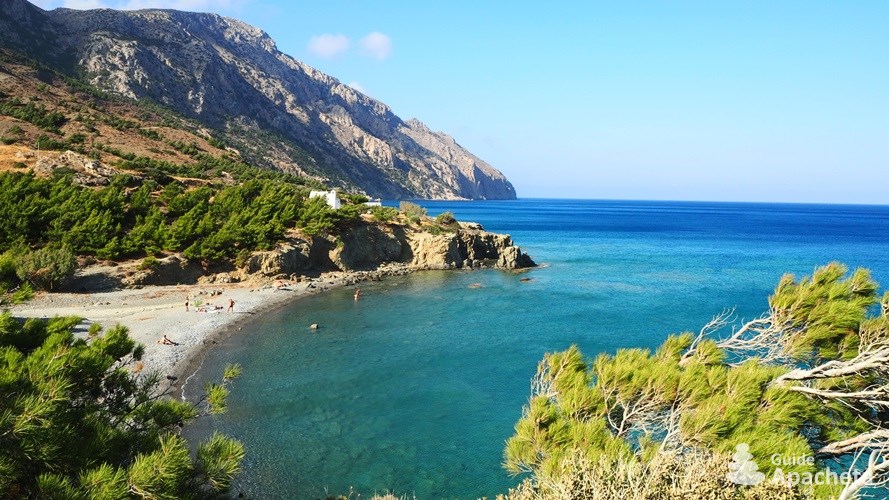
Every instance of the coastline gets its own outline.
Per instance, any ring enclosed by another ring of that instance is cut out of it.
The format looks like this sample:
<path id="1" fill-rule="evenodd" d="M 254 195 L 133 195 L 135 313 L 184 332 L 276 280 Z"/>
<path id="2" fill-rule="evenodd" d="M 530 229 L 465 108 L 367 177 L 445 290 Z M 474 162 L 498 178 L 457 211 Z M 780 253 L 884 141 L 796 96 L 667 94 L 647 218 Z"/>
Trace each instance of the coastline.
<path id="1" fill-rule="evenodd" d="M 84 337 L 91 324 L 98 323 L 106 330 L 120 324 L 127 327 L 132 338 L 146 348 L 140 363 L 129 366 L 133 372 L 158 372 L 162 380 L 172 377 L 171 394 L 181 395 L 189 377 L 199 370 L 205 354 L 220 339 L 241 331 L 255 316 L 292 303 L 305 297 L 370 280 L 378 280 L 388 276 L 409 274 L 418 268 L 399 264 L 386 264 L 370 271 L 344 271 L 330 272 L 279 288 L 273 280 L 226 284 L 206 284 L 149 286 L 88 293 L 40 293 L 33 300 L 8 308 L 13 316 L 27 318 L 49 318 L 57 316 L 77 316 L 84 319 L 75 331 Z M 198 313 L 199 305 L 212 305 L 221 308 Z M 157 343 L 164 335 L 177 344 L 171 345 Z M 235 301 L 233 312 L 226 311 L 230 299 Z M 189 300 L 189 311 L 184 310 L 186 296 Z"/>

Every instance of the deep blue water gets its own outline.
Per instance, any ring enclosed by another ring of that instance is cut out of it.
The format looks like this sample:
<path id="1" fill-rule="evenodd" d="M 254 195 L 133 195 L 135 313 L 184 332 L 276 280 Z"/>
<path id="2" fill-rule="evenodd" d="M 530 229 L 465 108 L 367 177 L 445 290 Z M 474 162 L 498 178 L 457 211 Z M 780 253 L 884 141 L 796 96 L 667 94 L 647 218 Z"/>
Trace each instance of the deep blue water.
<path id="1" fill-rule="evenodd" d="M 233 384 L 229 413 L 194 425 L 189 434 L 200 437 L 216 429 L 243 440 L 247 448 L 246 470 L 236 488 L 258 498 L 323 498 L 326 494 L 369 493 L 391 490 L 424 498 L 493 496 L 518 482 L 501 468 L 503 444 L 521 413 L 536 365 L 544 353 L 578 344 L 588 357 L 626 347 L 655 347 L 670 333 L 696 329 L 728 306 L 747 319 L 764 311 L 768 295 L 784 271 L 807 275 L 814 267 L 834 260 L 871 269 L 877 280 L 889 285 L 889 206 L 860 206 L 566 200 L 523 200 L 476 202 L 420 202 L 433 214 L 451 210 L 460 220 L 480 221 L 488 230 L 509 233 L 543 267 L 521 274 L 492 271 L 428 272 L 361 286 L 365 298 L 355 304 L 349 288 L 306 299 L 263 317 L 210 353 L 198 378 L 218 376 L 226 363 L 241 362 L 245 374 Z M 317 333 L 308 333 L 311 322 L 323 325 Z"/>

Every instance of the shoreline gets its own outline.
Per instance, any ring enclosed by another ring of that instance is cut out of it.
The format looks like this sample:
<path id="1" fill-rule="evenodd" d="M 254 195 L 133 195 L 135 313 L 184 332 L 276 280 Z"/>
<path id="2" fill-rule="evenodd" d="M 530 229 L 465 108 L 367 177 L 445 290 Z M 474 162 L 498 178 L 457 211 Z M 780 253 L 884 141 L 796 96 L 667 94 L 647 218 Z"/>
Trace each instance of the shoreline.
<path id="1" fill-rule="evenodd" d="M 386 264 L 369 271 L 339 271 L 326 273 L 278 288 L 273 280 L 268 280 L 229 284 L 202 284 L 149 286 L 88 293 L 55 292 L 38 294 L 33 300 L 7 308 L 13 316 L 24 318 L 51 318 L 55 316 L 77 316 L 84 319 L 75 329 L 76 335 L 84 337 L 91 324 L 99 323 L 105 331 L 117 325 L 128 327 L 130 337 L 145 347 L 143 358 L 129 367 L 133 373 L 157 371 L 162 380 L 170 380 L 169 397 L 183 397 L 186 383 L 201 367 L 206 354 L 219 340 L 239 332 L 258 314 L 269 312 L 309 296 L 371 280 L 376 281 L 388 276 L 403 275 L 415 272 L 417 268 L 401 264 Z M 210 304 L 219 308 L 198 313 L 198 307 Z M 167 345 L 156 342 L 165 336 L 177 344 Z M 230 299 L 236 301 L 232 313 L 226 310 Z M 185 298 L 189 299 L 189 311 L 185 311 Z"/>

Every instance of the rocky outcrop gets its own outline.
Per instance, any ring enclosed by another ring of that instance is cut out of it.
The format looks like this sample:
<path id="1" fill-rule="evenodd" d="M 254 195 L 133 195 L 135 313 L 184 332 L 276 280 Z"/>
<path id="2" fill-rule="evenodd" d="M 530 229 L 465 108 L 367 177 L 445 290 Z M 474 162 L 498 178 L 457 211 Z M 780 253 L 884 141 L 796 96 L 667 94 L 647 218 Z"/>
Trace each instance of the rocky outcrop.
<path id="1" fill-rule="evenodd" d="M 411 251 L 411 265 L 417 268 L 430 269 L 468 268 L 489 267 L 511 270 L 536 266 L 531 258 L 518 247 L 514 245 L 509 235 L 491 233 L 480 230 L 468 230 L 462 229 L 453 233 L 436 235 L 424 232 L 412 233 L 408 239 Z"/>
<path id="2" fill-rule="evenodd" d="M 388 263 L 400 263 L 414 269 L 449 269 L 489 267 L 510 270 L 532 267 L 536 265 L 531 258 L 512 242 L 510 236 L 486 232 L 478 226 L 465 226 L 451 233 L 436 234 L 399 225 L 362 223 L 342 232 L 338 239 L 316 238 L 309 240 L 292 240 L 271 251 L 257 253 L 250 257 L 242 270 L 245 274 L 257 274 L 269 277 L 300 275 L 318 271 L 343 270 L 371 270 Z"/>
<path id="3" fill-rule="evenodd" d="M 331 262 L 341 269 L 347 269 L 356 270 L 374 268 L 381 263 L 392 262 L 404 262 L 407 249 L 404 228 L 400 226 L 369 224 L 360 224 L 341 234 L 336 246 L 330 254 Z"/>
<path id="4" fill-rule="evenodd" d="M 256 279 L 264 281 L 270 278 L 300 281 L 314 278 L 324 273 L 347 271 L 351 277 L 346 281 L 379 280 L 386 276 L 403 275 L 415 270 L 432 270 L 494 268 L 508 270 L 528 268 L 536 265 L 530 257 L 514 244 L 508 235 L 489 233 L 476 224 L 461 224 L 461 228 L 453 232 L 437 234 L 398 224 L 380 224 L 366 222 L 357 224 L 337 237 L 291 238 L 273 250 L 253 253 L 239 269 L 229 263 L 203 264 L 176 254 L 159 259 L 146 259 L 121 263 L 85 263 L 67 288 L 73 291 L 108 290 L 124 287 L 161 286 L 195 284 L 224 284 Z"/>
<path id="5" fill-rule="evenodd" d="M 85 156 L 72 151 L 67 151 L 56 157 L 51 155 L 43 156 L 39 159 L 34 168 L 35 173 L 50 176 L 57 170 L 62 169 L 73 174 L 73 183 L 85 186 L 102 186 L 110 184 L 112 177 L 121 173 L 119 170 L 105 166 Z"/>
<path id="6" fill-rule="evenodd" d="M 249 258 L 243 268 L 244 272 L 248 274 L 258 274 L 271 277 L 283 274 L 301 274 L 320 266 L 324 264 L 318 257 L 318 250 L 312 241 L 298 240 L 291 240 L 279 246 L 274 250 L 256 253 Z"/>
<path id="7" fill-rule="evenodd" d="M 130 287 L 136 287 L 148 285 L 165 285 L 194 284 L 208 272 L 196 262 L 187 260 L 177 255 L 173 255 L 158 260 L 152 265 L 137 271 L 122 278 L 121 283 Z"/>
<path id="8" fill-rule="evenodd" d="M 265 32 L 239 21 L 215 15 L 162 10 L 117 11 L 106 9 L 81 11 L 66 9 L 44 11 L 23 0 L 0 1 L 0 47 L 16 50 L 64 72 L 86 74 L 91 84 L 133 98 L 150 98 L 215 129 L 229 132 L 228 139 L 254 162 L 283 170 L 318 175 L 337 185 L 356 185 L 372 196 L 393 199 L 416 198 L 441 199 L 515 199 L 515 190 L 503 174 L 459 145 L 451 136 L 430 130 L 418 120 L 401 120 L 388 106 L 277 50 L 275 43 Z"/>

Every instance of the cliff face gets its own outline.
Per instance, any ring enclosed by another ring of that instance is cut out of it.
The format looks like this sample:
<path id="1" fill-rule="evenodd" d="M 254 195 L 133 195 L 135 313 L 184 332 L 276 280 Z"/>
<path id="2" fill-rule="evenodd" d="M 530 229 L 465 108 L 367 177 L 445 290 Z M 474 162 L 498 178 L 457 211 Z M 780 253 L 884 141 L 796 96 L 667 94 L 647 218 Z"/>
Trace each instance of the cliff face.
<path id="1" fill-rule="evenodd" d="M 511 270 L 536 266 L 530 257 L 514 244 L 508 235 L 489 233 L 475 225 L 465 224 L 455 232 L 436 235 L 401 225 L 363 223 L 341 233 L 339 243 L 323 238 L 316 238 L 309 240 L 293 240 L 275 250 L 254 254 L 245 265 L 244 271 L 249 274 L 260 274 L 268 276 L 303 274 L 308 271 L 325 270 L 366 270 L 390 263 L 404 264 L 414 269 L 447 269 L 488 267 Z"/>
<path id="2" fill-rule="evenodd" d="M 283 169 L 322 175 L 334 184 L 358 186 L 371 195 L 386 198 L 515 199 L 515 190 L 503 174 L 460 146 L 449 135 L 431 131 L 418 120 L 402 120 L 381 103 L 278 51 L 273 40 L 263 31 L 239 21 L 215 15 L 162 10 L 116 11 L 107 9 L 84 11 L 62 9 L 45 12 L 22 0 L 4 0 L 0 5 L 0 46 L 26 54 L 63 71 L 83 73 L 92 85 L 134 98 L 149 98 L 227 134 L 229 139 L 256 162 Z"/>

